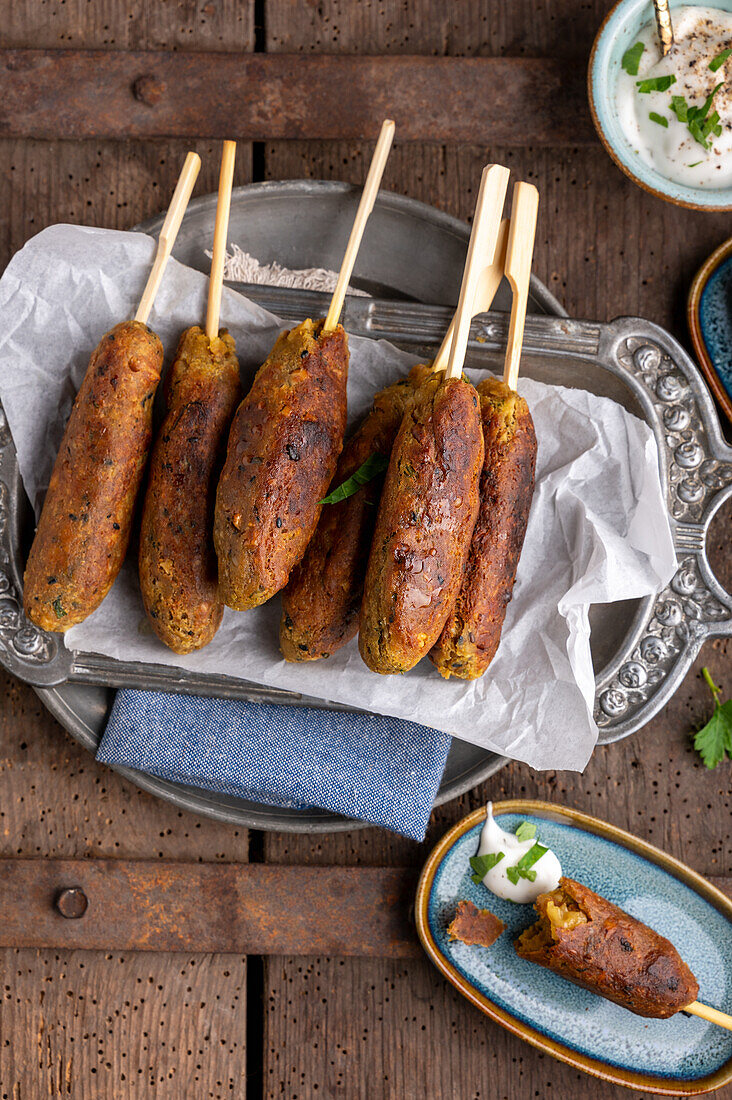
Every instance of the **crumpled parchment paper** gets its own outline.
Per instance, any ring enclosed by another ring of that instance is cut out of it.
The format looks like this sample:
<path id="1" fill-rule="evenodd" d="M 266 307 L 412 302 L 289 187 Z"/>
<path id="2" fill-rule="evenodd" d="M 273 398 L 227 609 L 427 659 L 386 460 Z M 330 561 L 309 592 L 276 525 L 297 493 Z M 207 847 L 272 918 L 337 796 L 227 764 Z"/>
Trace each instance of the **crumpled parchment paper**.
<path id="1" fill-rule="evenodd" d="M 593 717 L 594 679 L 590 652 L 588 610 L 592 603 L 630 599 L 658 591 L 673 575 L 676 560 L 661 487 L 655 441 L 648 426 L 607 398 L 522 378 L 518 388 L 530 404 L 539 443 L 536 486 L 524 548 L 498 654 L 484 677 L 475 682 L 444 681 L 427 659 L 405 677 L 379 677 L 361 662 L 355 641 L 327 660 L 292 666 L 278 652 L 279 599 L 245 614 L 228 610 L 215 641 L 196 654 L 179 657 L 162 645 L 147 625 L 138 588 L 135 562 L 132 554 L 107 598 L 91 617 L 64 635 L 69 648 L 228 675 L 423 723 L 541 769 L 583 769 L 598 737 Z M 14 257 L 0 281 L 0 396 L 17 450 L 23 483 L 38 514 L 71 405 L 92 351 L 105 331 L 134 313 L 152 261 L 155 243 L 143 235 L 59 224 L 38 234 Z M 150 320 L 171 357 L 182 329 L 204 319 L 207 278 L 171 260 Z M 406 372 L 414 359 L 386 343 L 350 338 L 349 415 L 354 421 L 368 409 L 375 391 Z M 269 352 L 281 325 L 274 316 L 226 287 L 221 309 L 222 323 L 234 334 L 245 384 Z"/>

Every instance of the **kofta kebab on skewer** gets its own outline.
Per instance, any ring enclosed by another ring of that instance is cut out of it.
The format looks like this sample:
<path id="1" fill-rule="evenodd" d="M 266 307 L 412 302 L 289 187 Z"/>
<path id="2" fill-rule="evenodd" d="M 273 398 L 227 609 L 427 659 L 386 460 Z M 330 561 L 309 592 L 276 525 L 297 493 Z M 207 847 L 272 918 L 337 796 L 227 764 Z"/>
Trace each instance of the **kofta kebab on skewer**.
<path id="1" fill-rule="evenodd" d="M 514 187 L 511 214 L 503 268 L 511 286 L 513 298 L 502 381 L 491 377 L 477 384 L 485 452 L 480 481 L 480 506 L 460 591 L 429 658 L 445 678 L 476 679 L 486 671 L 498 648 L 507 607 L 510 600 L 527 526 L 533 492 L 537 441 L 528 403 L 516 393 L 528 297 L 538 208 L 538 192 L 532 184 L 517 182 Z"/>
<path id="2" fill-rule="evenodd" d="M 139 556 L 139 577 L 144 606 L 155 633 L 173 652 L 184 654 L 200 648 L 212 640 L 222 620 L 224 606 L 218 590 L 217 565 L 211 538 L 216 487 L 230 423 L 241 398 L 239 367 L 233 338 L 226 329 L 218 330 L 236 145 L 228 140 L 223 146 L 205 329 L 195 325 L 184 331 L 165 384 L 167 410 L 153 449 L 142 517 Z"/>
<path id="3" fill-rule="evenodd" d="M 42 629 L 64 632 L 90 615 L 100 605 L 119 572 L 129 543 L 135 500 L 142 480 L 152 436 L 153 399 L 160 379 L 164 353 L 160 339 L 146 324 L 200 167 L 200 157 L 191 151 L 187 157 L 160 234 L 155 260 L 134 320 L 119 323 L 101 339 L 93 353 L 65 429 L 26 566 L 24 578 L 24 609 L 29 618 Z"/>
<path id="4" fill-rule="evenodd" d="M 227 453 L 216 496 L 213 538 L 218 559 L 220 592 L 225 603 L 238 611 L 258 607 L 286 585 L 291 571 L 301 559 L 317 525 L 325 495 L 336 468 L 346 424 L 346 387 L 348 368 L 347 336 L 338 321 L 368 216 L 373 207 L 394 134 L 394 123 L 387 119 L 381 130 L 328 313 L 324 321 L 307 320 L 290 331 L 281 334 L 237 411 L 230 430 Z"/>
<path id="5" fill-rule="evenodd" d="M 695 1015 L 732 1031 L 732 1016 L 697 1001 L 699 984 L 670 941 L 637 919 L 577 881 L 562 877 L 556 890 L 538 896 L 535 905 L 539 920 L 521 934 L 514 945 L 519 956 L 551 970 L 560 976 L 639 1015 L 654 1018 L 668 1018 L 680 1011 Z"/>
<path id="6" fill-rule="evenodd" d="M 455 328 L 446 370 L 431 374 L 419 389 L 402 422 L 394 444 L 382 492 L 366 574 L 360 620 L 359 647 L 364 662 L 374 671 L 384 674 L 404 672 L 414 667 L 436 642 L 459 591 L 479 504 L 479 479 L 483 464 L 484 448 L 478 398 L 474 387 L 461 377 L 475 297 L 482 272 L 494 258 L 509 173 L 506 168 L 494 164 L 483 170 L 455 321 Z"/>
<path id="7" fill-rule="evenodd" d="M 478 385 L 486 453 L 481 476 L 481 505 L 458 601 L 431 656 L 442 673 L 472 678 L 483 673 L 497 649 L 506 606 L 510 598 L 532 498 L 536 441 L 527 403 L 514 392 L 528 295 L 538 199 L 535 187 L 519 182 L 514 187 L 510 235 L 508 220 L 500 223 L 493 261 L 479 275 L 471 314 L 488 311 L 505 273 L 514 294 L 504 374 L 511 384 L 490 378 Z M 333 502 L 324 509 L 313 539 L 284 591 L 280 638 L 283 655 L 292 662 L 327 657 L 356 635 L 364 578 L 382 481 L 378 475 L 386 466 L 398 428 L 418 389 L 430 374 L 446 369 L 455 330 L 454 318 L 431 365 L 414 366 L 408 377 L 377 394 L 373 408 L 344 449 L 333 484 L 340 487 L 366 464 L 366 485 L 349 484 L 347 499 L 336 489 Z M 457 624 L 469 620 L 463 635 Z M 466 660 L 465 649 L 478 655 Z"/>
<path id="8" fill-rule="evenodd" d="M 336 490 L 327 497 L 316 531 L 301 562 L 295 568 L 283 593 L 280 644 L 283 655 L 290 661 L 305 661 L 328 657 L 357 634 L 365 575 L 383 480 L 397 432 L 421 385 L 435 371 L 445 371 L 456 325 L 453 319 L 431 365 L 420 364 L 413 367 L 408 376 L 377 393 L 371 410 L 343 449 L 333 481 Z M 483 312 L 489 309 L 504 273 L 508 222 L 504 220 L 500 226 L 494 261 L 484 272 L 477 291 L 473 312 Z M 351 495 L 345 496 L 343 487 L 355 477 L 346 491 Z"/>

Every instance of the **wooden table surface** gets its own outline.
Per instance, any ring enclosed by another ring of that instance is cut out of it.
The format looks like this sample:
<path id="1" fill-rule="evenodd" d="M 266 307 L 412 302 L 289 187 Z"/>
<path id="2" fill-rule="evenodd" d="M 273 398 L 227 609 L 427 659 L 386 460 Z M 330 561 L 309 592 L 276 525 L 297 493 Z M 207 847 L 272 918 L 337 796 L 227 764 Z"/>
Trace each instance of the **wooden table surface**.
<path id="1" fill-rule="evenodd" d="M 1 949 L 0 1097 L 16 1100 L 48 1096 L 90 1099 L 254 1097 L 378 1099 L 566 1097 L 599 1100 L 627 1094 L 539 1054 L 473 1010 L 423 958 L 358 958 L 147 951 L 39 949 L 14 945 Z M 23 860 L 104 859 L 159 861 L 161 880 L 170 862 L 417 868 L 444 829 L 487 798 L 536 796 L 585 810 L 639 834 L 708 876 L 730 875 L 730 765 L 707 773 L 690 747 L 690 732 L 711 710 L 699 673 L 703 663 L 732 692 L 729 644 L 708 644 L 671 703 L 640 733 L 596 752 L 584 774 L 534 772 L 519 763 L 507 767 L 486 784 L 435 812 L 424 845 L 372 829 L 316 837 L 253 833 L 187 814 L 138 790 L 93 760 L 52 720 L 30 688 L 6 676 L 0 679 L 0 857 Z M 584 72 L 592 38 L 609 5 L 603 0 L 349 0 L 136 0 L 4 0 L 2 48 L 194 51 L 457 57 L 559 58 L 568 74 Z M 634 313 L 665 325 L 687 344 L 683 297 L 697 266 L 730 232 L 729 217 L 681 211 L 642 192 L 620 174 L 596 141 L 526 144 L 522 114 L 531 108 L 524 100 L 514 119 L 515 139 L 499 146 L 398 142 L 386 169 L 385 186 L 467 219 L 472 209 L 481 167 L 488 159 L 505 163 L 542 193 L 534 270 L 573 316 L 603 320 Z M 70 221 L 124 229 L 163 208 L 189 145 L 204 157 L 197 195 L 216 189 L 219 142 L 178 138 L 86 138 L 17 136 L 6 124 L 0 131 L 0 245 L 3 265 L 26 240 L 50 222 Z M 362 182 L 372 146 L 363 141 L 281 140 L 240 143 L 235 181 L 308 177 Z M 729 508 L 713 523 L 711 557 L 722 584 L 732 587 Z"/>

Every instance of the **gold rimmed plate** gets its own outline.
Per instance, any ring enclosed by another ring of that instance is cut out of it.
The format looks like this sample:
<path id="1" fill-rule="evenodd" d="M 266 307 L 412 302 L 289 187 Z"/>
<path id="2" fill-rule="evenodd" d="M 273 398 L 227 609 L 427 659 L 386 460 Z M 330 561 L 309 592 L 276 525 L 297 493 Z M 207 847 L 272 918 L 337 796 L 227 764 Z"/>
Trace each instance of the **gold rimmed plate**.
<path id="1" fill-rule="evenodd" d="M 732 237 L 713 252 L 698 271 L 692 283 L 687 300 L 687 318 L 694 351 L 713 393 L 732 424 Z"/>
<path id="2" fill-rule="evenodd" d="M 665 1021 L 639 1017 L 517 956 L 512 943 L 536 916 L 532 908 L 499 899 L 480 884 L 472 883 L 469 858 L 476 853 L 486 810 L 482 807 L 458 823 L 436 846 L 422 872 L 416 898 L 416 922 L 421 942 L 434 965 L 471 1003 L 508 1030 L 561 1061 L 616 1084 L 666 1095 L 687 1096 L 712 1091 L 732 1081 L 732 1033 L 681 1013 Z M 670 939 L 698 978 L 699 1000 L 727 1012 L 732 1011 L 732 901 L 688 867 L 636 837 L 589 815 L 545 802 L 514 800 L 494 804 L 494 814 L 502 828 L 513 832 L 522 820 L 535 824 L 541 842 L 556 851 L 565 875 L 577 879 Z M 491 948 L 472 947 L 449 939 L 447 929 L 462 898 L 491 911 L 506 923 L 506 930 Z"/>

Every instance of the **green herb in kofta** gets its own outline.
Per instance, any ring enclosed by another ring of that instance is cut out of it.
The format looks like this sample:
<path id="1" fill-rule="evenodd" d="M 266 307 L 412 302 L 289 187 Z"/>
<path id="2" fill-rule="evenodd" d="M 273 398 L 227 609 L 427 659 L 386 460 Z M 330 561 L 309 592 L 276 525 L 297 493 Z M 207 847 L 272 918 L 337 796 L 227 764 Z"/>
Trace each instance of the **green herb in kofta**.
<path id="1" fill-rule="evenodd" d="M 694 736 L 694 747 L 700 755 L 705 767 L 712 769 L 728 758 L 732 760 L 732 700 L 721 703 L 722 689 L 715 684 L 707 667 L 703 667 L 702 674 L 713 695 L 715 705 L 712 717 Z"/>
<path id="2" fill-rule="evenodd" d="M 360 488 L 385 471 L 388 465 L 388 458 L 378 453 L 370 456 L 351 476 L 334 490 L 321 500 L 320 504 L 332 504 L 340 502 L 355 494 Z"/>
<path id="3" fill-rule="evenodd" d="M 57 597 L 53 602 L 53 607 L 57 618 L 67 617 L 67 613 L 64 609 L 61 601 L 61 597 Z"/>

